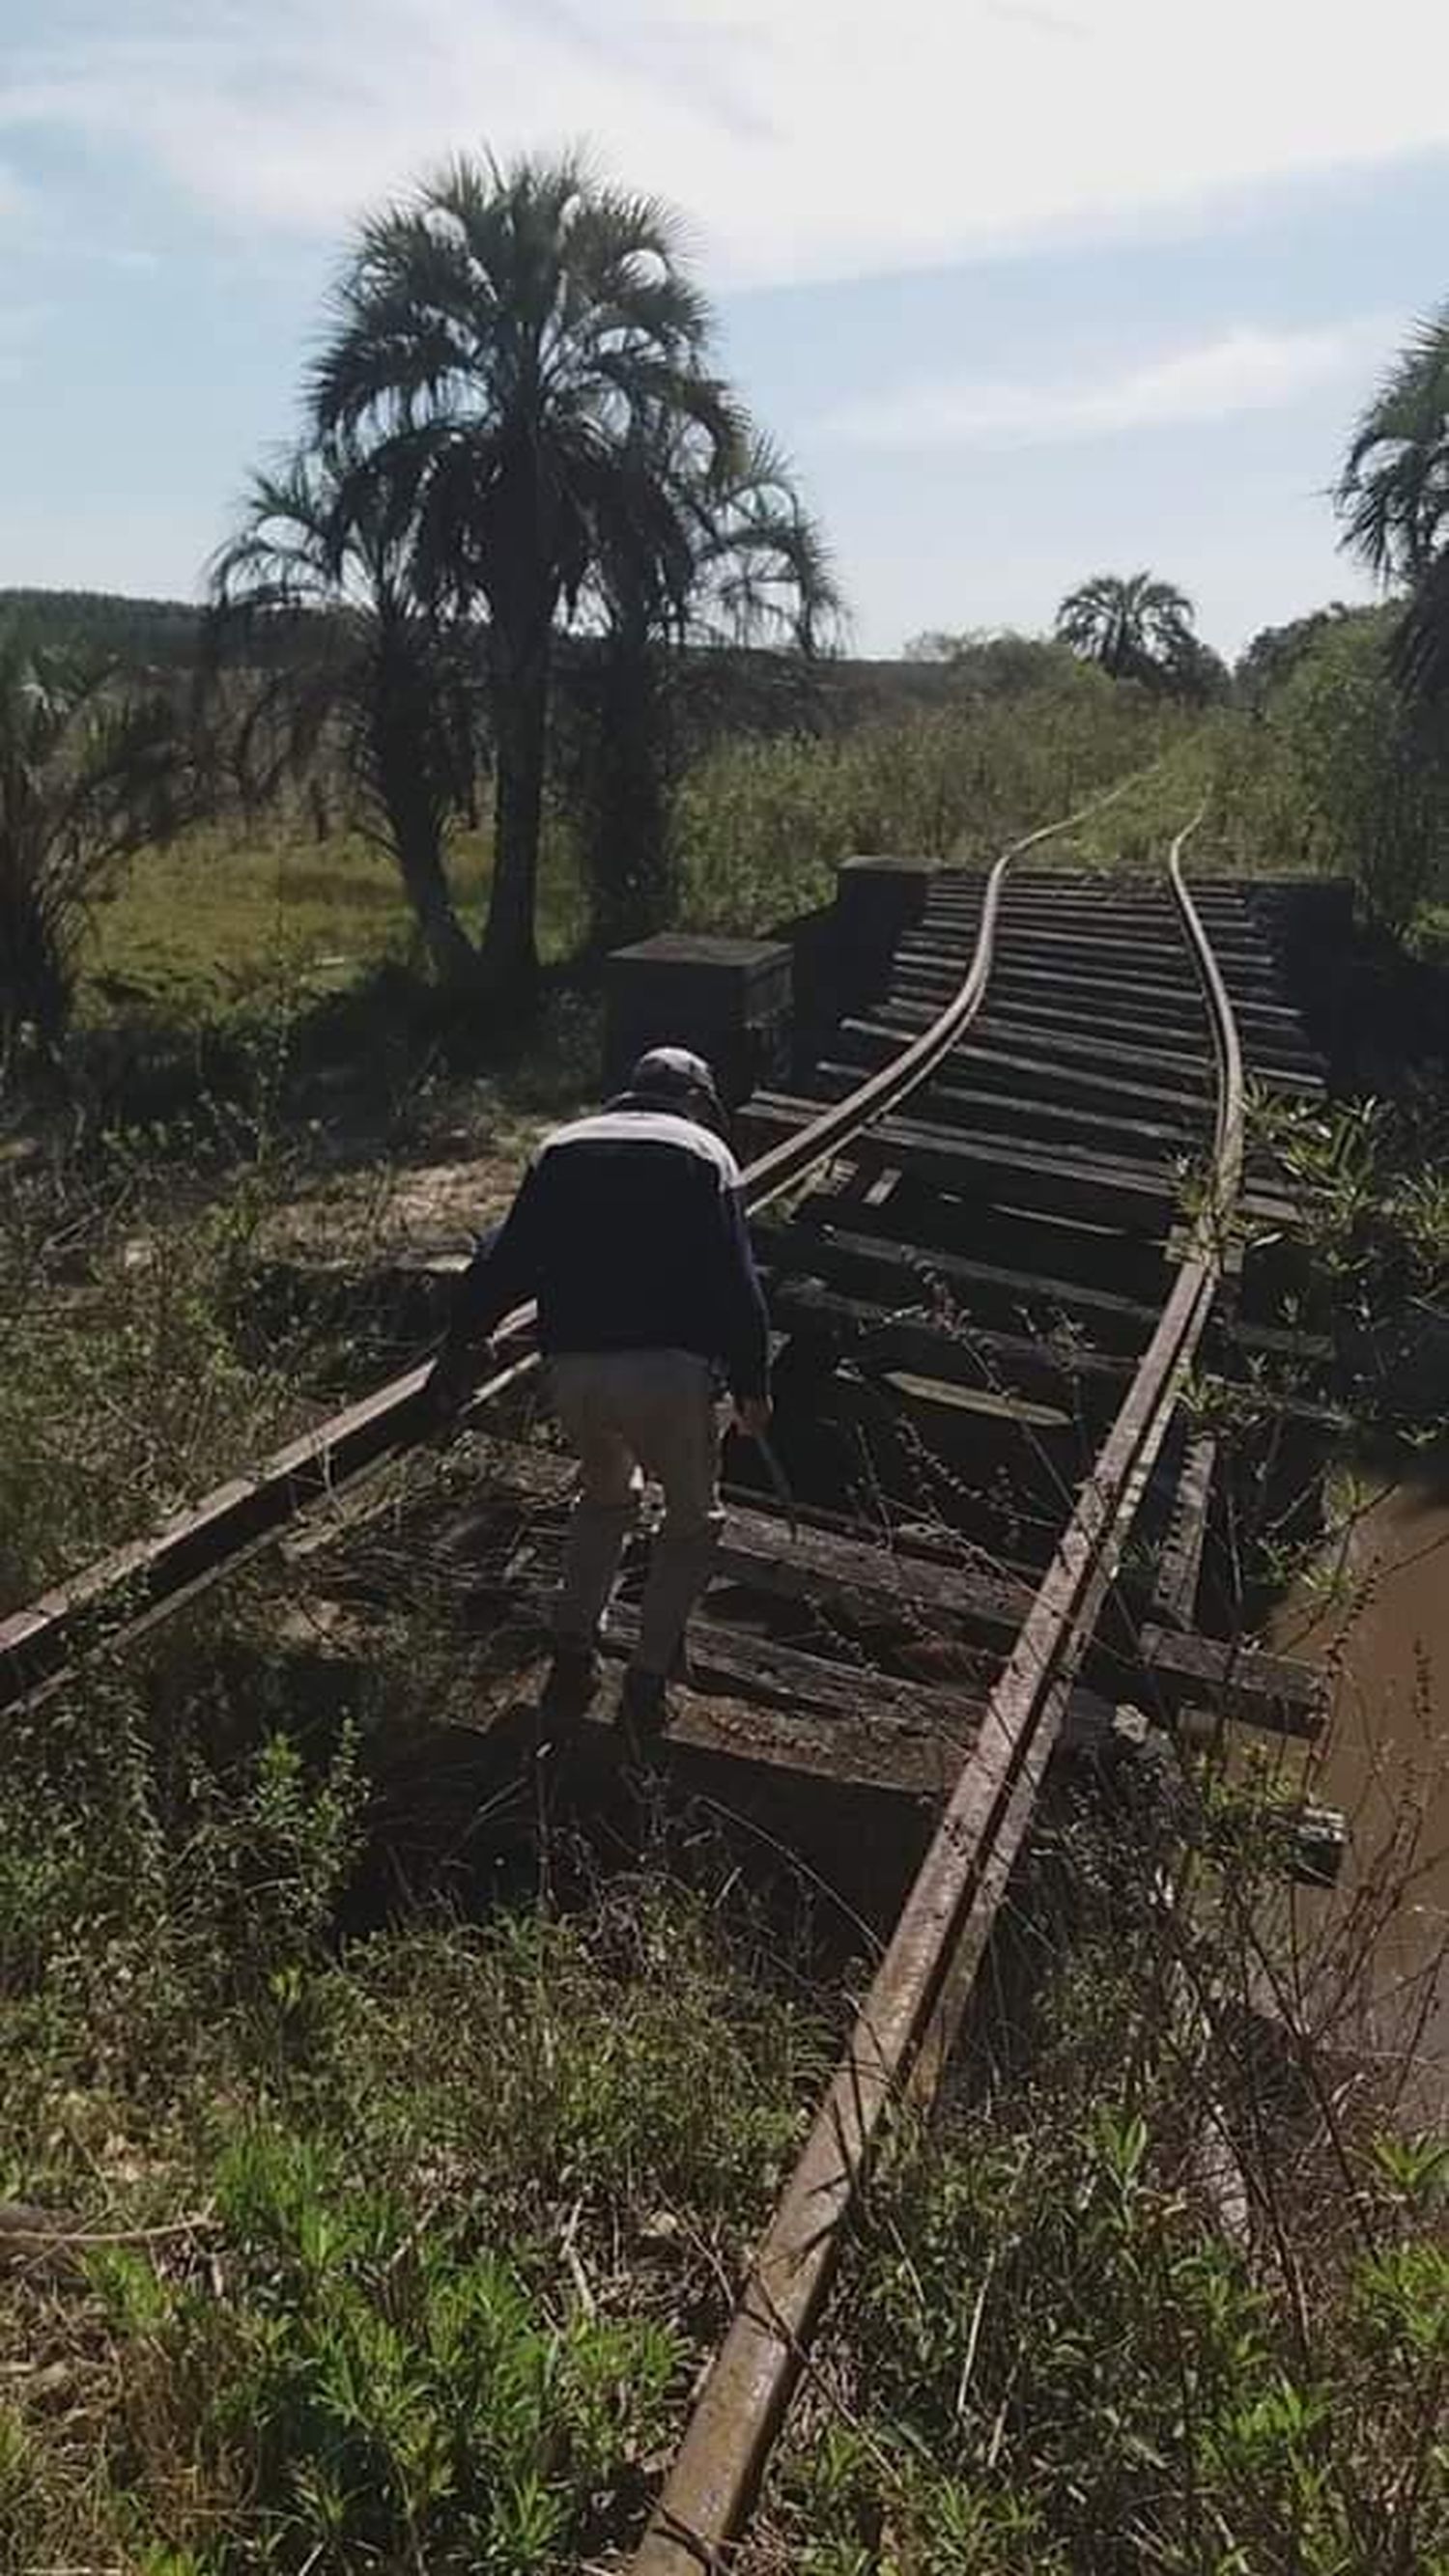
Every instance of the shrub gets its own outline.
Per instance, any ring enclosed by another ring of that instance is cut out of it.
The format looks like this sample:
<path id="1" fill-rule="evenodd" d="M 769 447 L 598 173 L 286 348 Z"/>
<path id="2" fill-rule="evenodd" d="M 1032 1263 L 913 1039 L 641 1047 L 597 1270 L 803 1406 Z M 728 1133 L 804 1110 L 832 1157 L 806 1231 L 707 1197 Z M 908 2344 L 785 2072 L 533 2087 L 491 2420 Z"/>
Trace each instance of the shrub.
<path id="1" fill-rule="evenodd" d="M 751 931 L 830 898 L 837 864 L 856 851 L 981 861 L 994 856 L 1008 837 L 1064 815 L 1114 778 L 1150 760 L 1186 720 L 1090 670 L 1075 669 L 1052 684 L 1016 697 L 963 695 L 958 704 L 864 725 L 841 737 L 737 740 L 705 756 L 685 778 L 675 798 L 674 831 L 681 854 L 685 918 L 694 926 Z"/>
<path id="2" fill-rule="evenodd" d="M 660 2438 L 662 2404 L 679 2372 L 679 2345 L 664 2324 L 608 2318 L 558 2298 L 544 2268 L 488 2250 L 469 2217 L 422 2226 L 402 2199 L 358 2183 L 341 2160 L 275 2123 L 248 2127 L 223 2154 L 215 2173 L 216 2214 L 225 2250 L 223 2290 L 165 2279 L 143 2256 L 121 2250 L 91 2258 L 124 2384 L 107 2461 L 121 2527 L 136 2550 L 182 2552 L 207 2570 L 417 2564 L 420 2552 L 458 2551 L 493 2576 L 531 2576 L 573 2563 L 591 2517 L 625 2468 Z"/>
<path id="3" fill-rule="evenodd" d="M 8 633 L 0 637 L 0 1069 L 27 1030 L 49 1049 L 62 1033 L 71 1005 L 75 950 L 88 900 L 141 846 L 168 836 L 206 801 L 205 771 L 178 704 L 158 689 L 144 695 L 125 686 L 116 670 L 33 648 Z"/>
<path id="4" fill-rule="evenodd" d="M 1419 905 L 1443 880 L 1449 857 L 1449 778 L 1442 757 L 1395 686 L 1388 667 L 1383 622 L 1353 620 L 1330 630 L 1304 657 L 1281 693 L 1274 719 L 1282 728 L 1312 816 L 1321 863 L 1345 869 L 1355 879 L 1364 915 L 1371 925 L 1398 937 L 1407 929 Z"/>
<path id="5" fill-rule="evenodd" d="M 1377 2126 L 1371 2082 L 1318 2055 L 1336 2036 L 1284 2001 L 1283 2057 L 1301 2086 L 1273 2102 L 1266 2030 L 1248 2054 L 1245 2006 L 1268 1972 L 1255 1924 L 1271 1883 L 1240 1849 L 1220 1884 L 1224 1901 L 1165 1907 L 1146 1898 L 1118 1837 L 1096 1849 L 1074 1834 L 1076 1939 L 1055 1949 L 1045 1970 L 1030 2066 L 1014 2082 L 967 2078 L 929 2137 L 904 2134 L 866 2209 L 787 2449 L 772 2507 L 746 2563 L 752 2576 L 789 2568 L 814 2576 L 1079 2576 L 1385 2576 L 1442 2568 L 1449 2539 L 1449 2491 L 1439 2425 L 1449 2356 L 1449 2264 L 1442 2242 L 1445 2148 Z M 1225 2141 L 1239 2200 L 1223 2197 Z"/>

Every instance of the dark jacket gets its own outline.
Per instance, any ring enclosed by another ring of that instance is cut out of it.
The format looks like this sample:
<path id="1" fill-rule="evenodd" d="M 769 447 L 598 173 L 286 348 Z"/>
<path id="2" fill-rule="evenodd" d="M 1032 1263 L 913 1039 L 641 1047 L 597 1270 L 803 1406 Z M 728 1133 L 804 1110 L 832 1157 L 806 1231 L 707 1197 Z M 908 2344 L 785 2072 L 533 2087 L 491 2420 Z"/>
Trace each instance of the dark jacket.
<path id="1" fill-rule="evenodd" d="M 476 1256 L 461 1280 L 448 1339 L 453 1348 L 486 1338 L 515 1307 L 538 1300 L 540 1345 L 547 1355 L 665 1348 L 695 1353 L 721 1368 L 734 1395 L 742 1400 L 767 1394 L 768 1318 L 744 1217 L 738 1166 L 724 1142 L 686 1116 L 623 1102 L 555 1132 L 538 1151 L 502 1228 Z"/>

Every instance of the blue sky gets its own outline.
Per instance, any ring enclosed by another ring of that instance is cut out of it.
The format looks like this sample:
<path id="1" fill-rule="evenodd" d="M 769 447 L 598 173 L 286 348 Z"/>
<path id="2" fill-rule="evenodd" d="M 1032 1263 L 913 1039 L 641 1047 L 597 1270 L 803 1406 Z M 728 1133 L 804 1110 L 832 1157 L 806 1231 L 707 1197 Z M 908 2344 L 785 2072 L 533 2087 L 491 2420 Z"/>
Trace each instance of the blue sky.
<path id="1" fill-rule="evenodd" d="M 1337 0 L 1052 0 L 593 0 L 32 0 L 0 0 L 0 421 L 0 579 L 190 594 L 252 461 L 295 424 L 297 382 L 350 219 L 456 148 L 589 141 L 614 175 L 671 196 L 690 216 L 700 272 L 719 302 L 727 361 L 760 415 L 788 446 L 834 543 L 860 650 L 889 652 L 922 626 L 1044 625 L 1063 589 L 1094 569 L 1151 566 L 1193 593 L 1207 637 L 1231 652 L 1259 625 L 1363 587 L 1339 555 L 1325 491 L 1351 419 L 1412 317 L 1449 296 L 1449 11 L 1426 0 L 1381 0 L 1369 17 Z"/>

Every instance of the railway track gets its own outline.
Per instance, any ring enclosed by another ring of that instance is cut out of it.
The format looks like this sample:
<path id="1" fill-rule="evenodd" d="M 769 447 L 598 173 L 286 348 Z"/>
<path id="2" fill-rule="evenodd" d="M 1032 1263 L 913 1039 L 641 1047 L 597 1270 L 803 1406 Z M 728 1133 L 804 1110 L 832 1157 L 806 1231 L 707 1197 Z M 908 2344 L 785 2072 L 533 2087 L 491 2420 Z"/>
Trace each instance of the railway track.
<path id="1" fill-rule="evenodd" d="M 1241 1311 L 1243 1227 L 1291 1228 L 1292 1211 L 1254 1158 L 1245 1128 L 1246 1081 L 1311 1098 L 1322 1075 L 1282 989 L 1261 900 L 1235 884 L 1189 893 L 1183 863 L 1188 827 L 1159 882 L 1089 878 L 1031 866 L 1035 834 L 982 876 L 942 870 L 869 1001 L 841 1022 L 809 1094 L 761 1094 L 750 1103 L 748 1193 L 779 1341 L 777 1439 L 789 1502 L 742 1460 L 726 1548 L 691 1637 L 691 1673 L 671 1733 L 676 1749 L 893 1800 L 919 1818 L 920 1867 L 699 2398 L 634 2565 L 639 2576 L 721 2566 L 749 2512 L 828 2286 L 854 2197 L 895 2102 L 929 2099 L 948 2054 L 1052 1755 L 1064 1732 L 1104 1730 L 1122 1700 L 1170 1717 L 1190 1705 L 1299 1733 L 1318 1722 L 1315 1678 L 1196 1627 L 1215 1465 L 1212 1440 L 1184 1425 L 1182 1396 L 1191 1372 L 1273 1358 L 1286 1333 Z M 41 1698 L 92 1648 L 138 1634 L 420 1436 L 425 1370 L 415 1370 L 0 1627 L 0 1707 Z M 469 1417 L 486 1425 L 514 1408 L 492 1474 L 518 1496 L 517 1541 L 495 1581 L 497 1603 L 541 1601 L 561 1539 L 566 1477 L 515 1435 L 532 1360 L 519 1316 Z M 610 1647 L 627 1652 L 632 1621 L 627 1584 Z"/>
<path id="2" fill-rule="evenodd" d="M 425 1364 L 413 1368 L 276 1451 L 256 1468 L 230 1478 L 147 1536 L 117 1548 L 0 1622 L 0 1710 L 39 1703 L 102 1641 L 109 1651 L 144 1632 L 273 1543 L 312 1505 L 335 1498 L 388 1459 L 415 1445 L 428 1429 Z M 758 1212 L 826 1165 L 838 1144 L 904 1099 L 941 1059 L 980 1006 L 986 968 L 985 956 L 943 1008 L 922 1012 L 923 1026 L 892 1041 L 887 1060 L 853 1086 L 854 1096 L 821 1111 L 804 1132 L 764 1155 L 745 1175 L 749 1206 Z M 472 1396 L 464 1423 L 479 1423 L 536 1365 L 528 1346 L 531 1309 L 508 1320 L 495 1341 L 503 1364 Z M 1020 856 L 1082 818 L 1076 815 L 1016 843 L 1007 857 Z"/>
<path id="3" fill-rule="evenodd" d="M 875 1444 L 872 1474 L 907 1514 L 931 1458 L 920 1415 L 964 1413 L 934 1444 L 951 1455 L 955 1533 L 992 1568 L 917 1566 L 918 1593 L 999 1658 L 970 1715 L 953 1786 L 701 2392 L 634 2565 L 637 2576 L 719 2567 L 746 2521 L 835 2266 L 854 2201 L 893 2104 L 929 2101 L 944 2065 L 1053 1752 L 1095 1655 L 1098 1684 L 1151 1703 L 1228 1695 L 1227 1659 L 1169 1622 L 1190 1608 L 1207 1496 L 1179 1511 L 1137 1612 L 1119 1598 L 1115 1634 L 1103 1618 L 1216 1306 L 1235 1299 L 1243 1215 L 1273 1209 L 1245 1141 L 1244 1036 L 1259 1081 L 1310 1093 L 1320 1078 L 1240 893 L 1188 894 L 1182 835 L 1161 891 L 1120 890 L 1054 876 L 935 881 L 919 931 L 899 945 L 887 1000 L 872 1017 L 847 1021 L 821 1087 L 847 1093 L 852 1074 L 939 1007 L 970 955 L 982 997 L 914 1092 L 909 1107 L 853 1134 L 852 1186 L 816 1198 L 778 1233 L 773 1281 L 777 1315 L 832 1326 L 886 1369 L 916 1415 L 888 1465 Z M 1258 1666 L 1240 1703 L 1260 1722 L 1308 1727 L 1313 1711 L 1301 1678 Z M 809 1132 L 812 1102 L 766 1098 L 753 1111 L 766 1135 Z M 978 1470 L 992 1459 L 1016 1514 L 1004 1528 Z M 1184 1161 L 1202 1174 L 1195 1214 L 1182 1218 Z"/>

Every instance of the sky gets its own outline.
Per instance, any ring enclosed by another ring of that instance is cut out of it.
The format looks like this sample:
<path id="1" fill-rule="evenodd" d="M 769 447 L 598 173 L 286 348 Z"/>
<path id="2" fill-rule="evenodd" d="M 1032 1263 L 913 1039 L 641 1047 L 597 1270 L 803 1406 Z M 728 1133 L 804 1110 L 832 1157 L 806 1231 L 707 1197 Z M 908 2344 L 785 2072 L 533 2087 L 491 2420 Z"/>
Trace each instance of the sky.
<path id="1" fill-rule="evenodd" d="M 1413 320 L 1449 297 L 1449 9 L 1434 0 L 1214 0 L 771 0 L 346 0 L 0 0 L 0 581 L 192 596 L 256 463 L 296 432 L 299 384 L 352 224 L 457 151 L 587 145 L 610 175 L 679 205 L 734 380 L 787 450 L 833 544 L 859 652 L 889 654 L 922 628 L 1046 627 L 1064 590 L 1095 571 L 1151 569 L 1189 591 L 1207 639 L 1231 654 L 1259 627 L 1366 588 L 1340 553 L 1327 493 L 1351 423 Z"/>

